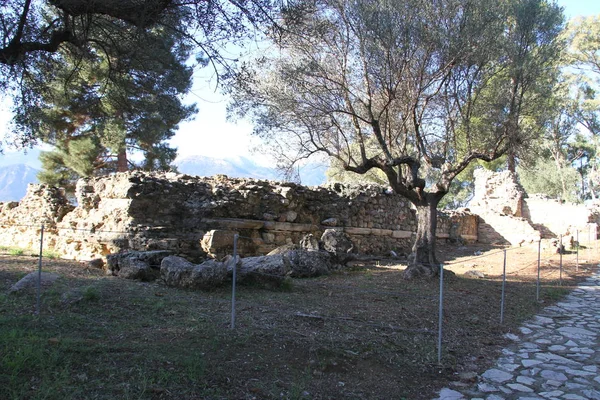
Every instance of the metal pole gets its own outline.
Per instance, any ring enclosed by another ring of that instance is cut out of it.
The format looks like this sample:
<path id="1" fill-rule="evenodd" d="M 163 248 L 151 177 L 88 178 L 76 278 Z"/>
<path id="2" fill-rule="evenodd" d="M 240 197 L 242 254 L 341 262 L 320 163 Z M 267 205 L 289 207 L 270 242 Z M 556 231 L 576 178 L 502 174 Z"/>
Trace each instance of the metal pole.
<path id="1" fill-rule="evenodd" d="M 43 240 L 44 230 L 44 226 L 42 223 L 41 227 L 40 238 L 40 245 L 38 265 L 38 273 L 37 286 L 36 313 L 38 315 L 40 314 L 41 304 L 41 282 L 42 266 Z"/>
<path id="2" fill-rule="evenodd" d="M 538 251 L 537 270 L 537 274 L 536 293 L 536 301 L 539 301 L 540 289 L 540 273 L 541 265 L 540 267 L 541 253 L 541 239 L 538 243 Z"/>
<path id="3" fill-rule="evenodd" d="M 442 350 L 442 334 L 443 328 L 442 330 L 443 318 L 443 277 L 444 265 L 440 263 L 440 274 L 439 297 L 439 305 L 438 328 L 438 364 L 441 364 Z"/>
<path id="4" fill-rule="evenodd" d="M 579 246 L 580 248 L 579 241 L 579 230 L 577 230 L 576 233 L 576 247 L 577 245 L 576 252 L 576 271 L 578 271 L 579 263 Z"/>
<path id="5" fill-rule="evenodd" d="M 559 260 L 559 286 L 562 286 L 562 271 L 563 265 L 562 260 L 562 256 L 564 248 L 562 242 L 563 244 L 562 238 L 562 234 L 560 235 L 559 252 L 560 257 Z"/>
<path id="6" fill-rule="evenodd" d="M 504 318 L 504 312 L 505 294 L 506 274 L 506 250 L 504 250 L 503 272 L 502 292 L 501 295 L 501 305 L 500 322 L 502 325 Z"/>
<path id="7" fill-rule="evenodd" d="M 231 320 L 231 330 L 235 329 L 235 316 L 236 312 L 235 308 L 236 294 L 236 278 L 237 272 L 236 274 L 237 266 L 237 248 L 238 234 L 234 234 L 233 253 L 233 265 L 232 288 L 232 297 Z"/>

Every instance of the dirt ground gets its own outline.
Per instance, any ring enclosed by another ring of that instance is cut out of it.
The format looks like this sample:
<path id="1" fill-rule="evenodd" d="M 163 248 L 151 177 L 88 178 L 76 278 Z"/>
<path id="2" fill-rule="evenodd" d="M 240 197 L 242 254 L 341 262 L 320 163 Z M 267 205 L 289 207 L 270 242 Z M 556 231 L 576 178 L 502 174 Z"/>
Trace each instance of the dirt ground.
<path id="1" fill-rule="evenodd" d="M 43 290 L 40 313 L 37 317 L 35 289 L 8 295 L 8 288 L 26 274 L 37 270 L 37 257 L 0 255 L 0 371 L 0 398 L 13 399 L 339 399 L 432 399 L 441 387 L 468 385 L 495 360 L 507 340 L 503 337 L 545 306 L 557 301 L 597 266 L 599 256 L 595 242 L 575 253 L 561 255 L 550 249 L 543 249 L 538 273 L 538 245 L 507 249 L 481 246 L 439 246 L 438 255 L 444 266 L 441 360 L 438 364 L 439 279 L 409 282 L 402 279 L 403 262 L 392 259 L 374 259 L 357 262 L 348 270 L 312 279 L 293 279 L 278 289 L 258 285 L 237 287 L 235 309 L 235 329 L 231 329 L 232 317 L 231 284 L 208 292 L 173 289 L 160 284 L 123 280 L 70 261 L 43 259 L 43 270 L 61 275 L 52 286 Z M 507 277 L 503 286 L 503 268 Z M 501 316 L 503 291 L 505 299 Z"/>

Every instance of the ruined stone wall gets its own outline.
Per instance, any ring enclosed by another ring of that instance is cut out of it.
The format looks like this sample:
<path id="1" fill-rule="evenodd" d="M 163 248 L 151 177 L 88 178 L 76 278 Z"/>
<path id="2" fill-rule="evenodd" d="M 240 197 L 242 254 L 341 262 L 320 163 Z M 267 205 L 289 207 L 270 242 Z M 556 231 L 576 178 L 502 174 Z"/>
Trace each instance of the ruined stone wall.
<path id="1" fill-rule="evenodd" d="M 524 205 L 526 193 L 519 183 L 515 175 L 508 171 L 495 172 L 481 168 L 474 171 L 474 196 L 469 205 L 469 209 L 480 217 L 480 221 L 478 233 L 478 238 L 481 243 L 518 245 L 536 242 L 540 239 L 540 233 L 525 216 Z"/>
<path id="2" fill-rule="evenodd" d="M 600 209 L 596 206 L 589 207 L 582 204 L 575 204 L 552 199 L 539 195 L 532 195 L 525 200 L 525 208 L 528 217 L 534 225 L 543 226 L 547 236 L 571 235 L 575 235 L 578 230 L 583 240 L 595 240 L 597 236 L 597 227 L 600 222 Z"/>
<path id="3" fill-rule="evenodd" d="M 479 168 L 475 173 L 475 191 L 473 200 L 469 204 L 470 210 L 479 215 L 481 220 L 479 227 L 478 238 L 481 243 L 504 244 L 519 245 L 525 243 L 536 242 L 542 238 L 553 238 L 566 235 L 575 236 L 578 230 L 584 236 L 582 240 L 594 240 L 597 235 L 597 225 L 600 220 L 600 208 L 567 203 L 537 195 L 529 196 L 521 186 L 515 175 L 507 171 L 495 172 Z"/>
<path id="4" fill-rule="evenodd" d="M 197 259 L 203 258 L 208 250 L 201 246 L 202 239 L 216 230 L 228 241 L 234 231 L 240 235 L 240 254 L 245 255 L 263 254 L 283 244 L 296 243 L 308 233 L 320 236 L 326 228 L 341 229 L 350 236 L 360 252 L 371 254 L 387 254 L 391 250 L 408 253 L 416 227 L 415 213 L 407 200 L 378 185 L 357 186 L 336 184 L 330 186 L 309 188 L 295 184 L 245 179 L 231 179 L 224 176 L 205 178 L 182 175 L 133 172 L 116 174 L 108 177 L 79 180 L 76 193 L 78 206 L 71 206 L 60 191 L 40 185 L 31 185 L 25 198 L 19 203 L 6 203 L 0 207 L 0 245 L 36 248 L 39 244 L 39 226 L 46 225 L 45 244 L 67 258 L 92 259 L 127 249 L 144 250 L 168 250 Z M 440 237 L 476 240 L 477 216 L 463 214 L 441 215 L 438 231 Z"/>
<path id="5" fill-rule="evenodd" d="M 515 217 L 523 217 L 523 200 L 526 195 L 524 190 L 518 182 L 516 176 L 508 171 L 496 172 L 488 170 L 483 168 L 475 169 L 474 176 L 475 180 L 474 185 L 474 196 L 469 205 L 470 209 L 483 213 L 491 211 L 505 215 L 511 215 Z"/>

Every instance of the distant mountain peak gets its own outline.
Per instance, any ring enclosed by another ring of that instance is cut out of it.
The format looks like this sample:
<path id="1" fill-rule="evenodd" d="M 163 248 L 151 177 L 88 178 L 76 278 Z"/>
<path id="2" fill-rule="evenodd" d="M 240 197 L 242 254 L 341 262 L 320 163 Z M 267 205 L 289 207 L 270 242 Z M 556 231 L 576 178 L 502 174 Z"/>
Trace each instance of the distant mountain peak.
<path id="1" fill-rule="evenodd" d="M 250 158 L 238 155 L 226 158 L 215 158 L 207 156 L 197 155 L 180 158 L 173 163 L 180 172 L 191 175 L 206 176 L 210 176 L 221 174 L 237 178 L 250 178 L 283 181 L 281 175 L 274 167 L 264 166 L 260 165 Z M 300 169 L 300 175 L 303 185 L 312 186 L 323 184 L 326 180 L 325 175 L 326 166 L 315 164 L 310 164 Z"/>
<path id="2" fill-rule="evenodd" d="M 24 197 L 27 191 L 27 187 L 29 183 L 38 183 L 37 176 L 38 170 L 24 164 L 14 164 L 0 167 L 0 201 L 19 201 Z"/>

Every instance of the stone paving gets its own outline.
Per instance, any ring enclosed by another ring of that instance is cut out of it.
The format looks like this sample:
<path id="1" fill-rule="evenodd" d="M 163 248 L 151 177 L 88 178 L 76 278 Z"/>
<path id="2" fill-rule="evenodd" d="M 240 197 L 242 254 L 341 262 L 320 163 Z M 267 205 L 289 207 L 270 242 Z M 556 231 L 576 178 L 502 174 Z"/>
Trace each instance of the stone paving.
<path id="1" fill-rule="evenodd" d="M 475 385 L 466 385 L 456 382 L 452 389 L 448 388 L 442 389 L 437 400 L 527 400 L 542 399 L 571 400 L 600 399 L 600 272 L 596 273 L 581 284 L 561 302 L 546 308 L 542 313 L 520 327 L 520 335 L 506 335 L 514 343 L 503 350 L 503 355 L 497 362 L 495 366 L 482 374 Z"/>

